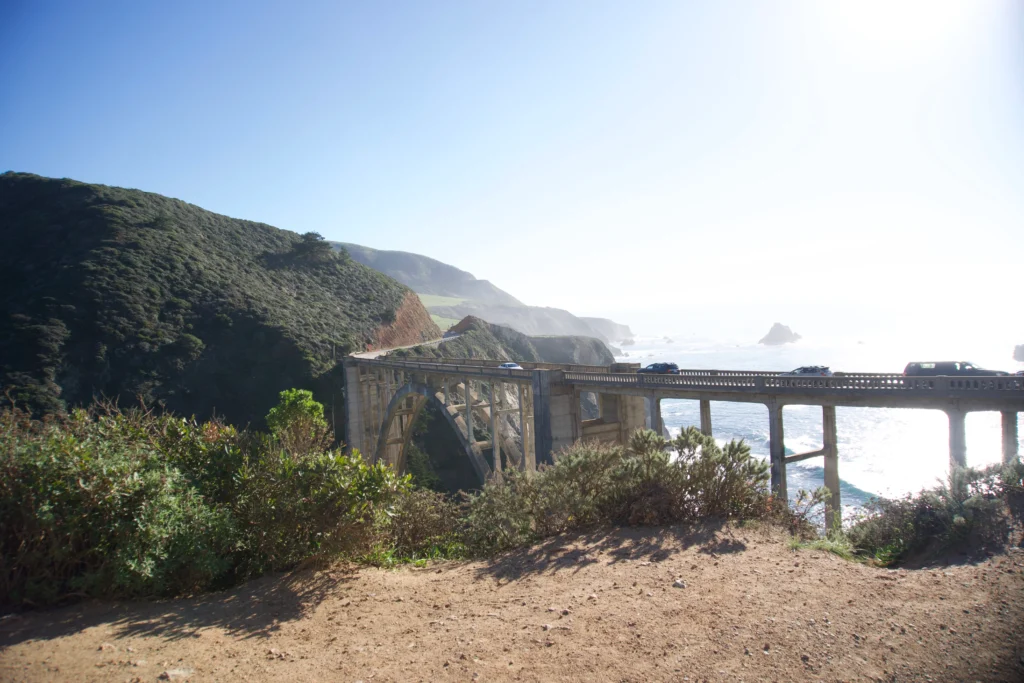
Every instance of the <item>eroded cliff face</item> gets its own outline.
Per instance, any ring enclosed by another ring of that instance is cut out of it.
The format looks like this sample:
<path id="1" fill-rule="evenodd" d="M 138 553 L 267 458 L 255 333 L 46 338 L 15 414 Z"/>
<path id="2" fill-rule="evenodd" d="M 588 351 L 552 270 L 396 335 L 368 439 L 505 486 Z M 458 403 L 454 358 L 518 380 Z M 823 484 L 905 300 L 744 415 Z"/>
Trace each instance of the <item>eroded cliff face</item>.
<path id="1" fill-rule="evenodd" d="M 377 328 L 373 335 L 375 343 L 366 350 L 372 350 L 376 348 L 387 348 L 410 345 L 439 338 L 443 335 L 440 330 L 434 322 L 416 294 L 409 290 L 395 314 L 395 318 L 392 323 Z"/>
<path id="2" fill-rule="evenodd" d="M 610 365 L 616 361 L 606 345 L 596 338 L 579 336 L 561 336 L 559 337 L 530 337 L 530 341 L 544 362 L 590 365 Z"/>

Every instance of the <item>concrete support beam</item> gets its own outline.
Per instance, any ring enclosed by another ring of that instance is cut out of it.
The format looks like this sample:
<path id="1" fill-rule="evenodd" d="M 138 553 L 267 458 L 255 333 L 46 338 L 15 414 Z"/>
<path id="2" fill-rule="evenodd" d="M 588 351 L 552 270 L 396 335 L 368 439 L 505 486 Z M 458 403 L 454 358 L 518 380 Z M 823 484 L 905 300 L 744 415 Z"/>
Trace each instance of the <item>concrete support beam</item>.
<path id="1" fill-rule="evenodd" d="M 966 467 L 966 440 L 965 419 L 966 413 L 959 409 L 951 408 L 946 410 L 949 421 L 949 446 L 950 470 Z"/>
<path id="2" fill-rule="evenodd" d="M 1013 462 L 1018 456 L 1018 416 L 1017 412 L 1011 412 L 1001 411 L 1002 435 L 1002 441 L 1003 463 L 1006 464 Z"/>
<path id="3" fill-rule="evenodd" d="M 490 386 L 490 406 L 491 436 L 493 460 L 493 469 L 496 474 L 502 472 L 500 437 L 500 423 L 497 399 L 499 392 L 503 391 L 503 383 L 491 381 Z"/>
<path id="4" fill-rule="evenodd" d="M 469 377 L 464 377 L 464 389 L 465 403 L 467 407 L 465 411 L 465 419 L 467 427 L 467 438 L 470 444 L 473 444 L 475 440 L 474 435 L 472 403 L 472 391 Z"/>
<path id="5" fill-rule="evenodd" d="M 836 411 L 835 406 L 822 406 L 823 418 L 824 480 L 824 484 L 831 494 L 826 503 L 826 530 L 841 528 L 842 516 L 840 484 L 838 468 L 838 457 Z"/>
<path id="6" fill-rule="evenodd" d="M 365 428 L 364 421 L 364 404 L 360 379 L 360 368 L 358 364 L 352 363 L 346 363 L 345 370 L 346 411 L 345 418 L 345 431 L 346 445 L 349 450 L 354 449 L 364 452 L 362 441 Z"/>
<path id="7" fill-rule="evenodd" d="M 521 469 L 528 469 L 529 452 L 530 450 L 527 434 L 527 426 L 525 416 L 525 402 L 523 388 L 523 384 L 517 383 L 517 395 L 519 408 L 520 426 L 520 434 L 522 446 L 523 458 Z"/>
<path id="8" fill-rule="evenodd" d="M 650 423 L 650 428 L 661 437 L 664 432 L 664 424 L 661 412 L 660 399 L 652 393 L 647 398 L 649 405 L 651 418 Z"/>
<path id="9" fill-rule="evenodd" d="M 700 429 L 703 434 L 708 435 L 712 435 L 711 409 L 709 400 L 699 400 L 700 420 Z"/>
<path id="10" fill-rule="evenodd" d="M 774 494 L 788 503 L 788 494 L 786 480 L 786 471 L 784 437 L 783 420 L 783 405 L 772 399 L 767 405 L 769 411 L 771 487 Z"/>
<path id="11" fill-rule="evenodd" d="M 532 380 L 532 409 L 534 433 L 534 451 L 535 463 L 553 464 L 553 441 L 550 403 L 552 388 L 552 377 L 553 371 L 541 370 L 534 370 Z"/>

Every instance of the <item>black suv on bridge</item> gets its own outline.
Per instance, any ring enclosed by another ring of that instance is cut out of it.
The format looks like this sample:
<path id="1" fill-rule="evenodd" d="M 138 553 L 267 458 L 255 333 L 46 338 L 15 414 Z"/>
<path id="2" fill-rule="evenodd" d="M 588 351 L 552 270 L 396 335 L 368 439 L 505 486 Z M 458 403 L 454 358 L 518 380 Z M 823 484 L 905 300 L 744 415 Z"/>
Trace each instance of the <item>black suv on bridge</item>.
<path id="1" fill-rule="evenodd" d="M 912 362 L 907 365 L 903 374 L 907 376 L 1002 376 L 1008 376 L 1008 372 L 984 369 L 968 362 L 949 362 Z"/>
<path id="2" fill-rule="evenodd" d="M 638 369 L 636 373 L 667 374 L 680 374 L 680 372 L 677 364 L 673 363 L 660 362 L 648 365 L 647 367 Z"/>

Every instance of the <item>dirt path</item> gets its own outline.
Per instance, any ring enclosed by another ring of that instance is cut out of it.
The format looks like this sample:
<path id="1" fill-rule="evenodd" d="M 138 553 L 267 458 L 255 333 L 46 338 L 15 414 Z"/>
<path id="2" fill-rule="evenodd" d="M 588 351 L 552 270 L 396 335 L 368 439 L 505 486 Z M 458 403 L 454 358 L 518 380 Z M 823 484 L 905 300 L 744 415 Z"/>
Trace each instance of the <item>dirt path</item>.
<path id="1" fill-rule="evenodd" d="M 154 603 L 96 603 L 0 619 L 0 681 L 153 681 L 160 680 L 227 681 L 597 680 L 750 681 L 773 680 L 1024 681 L 1024 552 L 1017 549 L 979 563 L 912 571 L 875 569 L 817 551 L 792 551 L 782 537 L 758 530 L 709 528 L 704 530 L 638 529 L 554 541 L 491 562 L 451 563 L 426 568 L 334 570 L 270 577 L 231 591 L 202 598 Z"/>

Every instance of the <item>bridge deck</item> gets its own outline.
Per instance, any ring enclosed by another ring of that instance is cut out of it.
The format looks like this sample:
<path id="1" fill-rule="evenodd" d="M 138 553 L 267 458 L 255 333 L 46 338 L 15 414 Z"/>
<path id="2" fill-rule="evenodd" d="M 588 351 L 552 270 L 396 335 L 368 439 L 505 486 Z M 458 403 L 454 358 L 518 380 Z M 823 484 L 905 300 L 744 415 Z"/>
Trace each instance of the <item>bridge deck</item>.
<path id="1" fill-rule="evenodd" d="M 571 385 L 586 391 L 689 399 L 764 403 L 771 399 L 783 403 L 819 405 L 922 408 L 944 408 L 954 402 L 963 410 L 1024 410 L 1024 376 L 934 377 L 908 377 L 901 374 L 871 373 L 850 373 L 828 377 L 798 377 L 769 372 L 684 369 L 677 375 L 662 375 L 631 372 L 613 373 L 603 366 L 589 366 L 522 363 L 524 370 L 511 370 L 494 367 L 493 362 L 470 359 L 429 362 L 382 359 L 368 360 L 359 359 L 361 363 L 402 370 L 526 383 L 532 381 L 534 369 L 553 371 L 552 384 Z"/>

